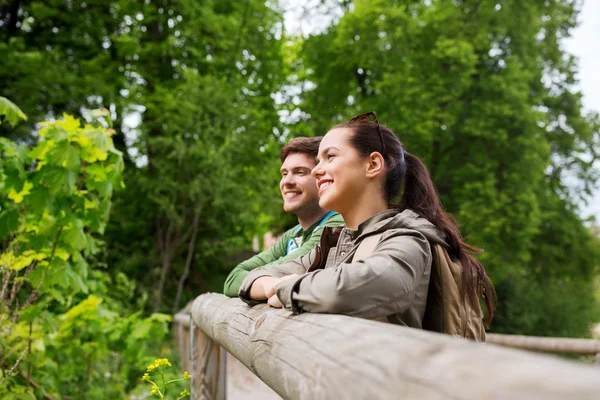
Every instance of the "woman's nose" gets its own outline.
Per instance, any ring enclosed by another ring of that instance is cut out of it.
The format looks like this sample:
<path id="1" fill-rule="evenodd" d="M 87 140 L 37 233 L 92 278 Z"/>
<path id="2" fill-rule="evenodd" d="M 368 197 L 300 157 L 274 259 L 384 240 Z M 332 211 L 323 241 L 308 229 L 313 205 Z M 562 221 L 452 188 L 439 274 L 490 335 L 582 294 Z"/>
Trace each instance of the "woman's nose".
<path id="1" fill-rule="evenodd" d="M 324 173 L 324 172 L 320 162 L 312 169 L 311 174 L 313 177 L 317 178 L 325 174 Z"/>

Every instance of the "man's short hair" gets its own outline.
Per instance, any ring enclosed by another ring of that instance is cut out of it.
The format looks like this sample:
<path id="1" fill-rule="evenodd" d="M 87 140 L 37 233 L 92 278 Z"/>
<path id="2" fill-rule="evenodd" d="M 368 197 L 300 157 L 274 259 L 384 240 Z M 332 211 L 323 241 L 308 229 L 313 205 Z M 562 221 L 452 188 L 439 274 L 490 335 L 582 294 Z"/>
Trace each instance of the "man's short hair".
<path id="1" fill-rule="evenodd" d="M 288 156 L 293 153 L 301 153 L 310 156 L 316 160 L 320 143 L 323 137 L 319 136 L 317 137 L 298 137 L 291 140 L 281 149 L 280 157 L 282 164 Z"/>

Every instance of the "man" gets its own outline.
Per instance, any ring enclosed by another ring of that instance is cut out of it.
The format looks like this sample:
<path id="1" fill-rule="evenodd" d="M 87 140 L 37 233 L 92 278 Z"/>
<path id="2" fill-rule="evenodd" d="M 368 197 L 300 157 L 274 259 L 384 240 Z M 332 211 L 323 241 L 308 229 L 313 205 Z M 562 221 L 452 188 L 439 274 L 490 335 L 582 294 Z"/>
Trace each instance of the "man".
<path id="1" fill-rule="evenodd" d="M 280 156 L 282 162 L 280 188 L 284 203 L 283 207 L 285 211 L 296 215 L 299 224 L 287 231 L 283 235 L 271 248 L 243 262 L 234 268 L 227 278 L 224 287 L 224 294 L 231 297 L 237 297 L 240 285 L 250 270 L 264 266 L 281 264 L 286 261 L 298 258 L 310 252 L 319 241 L 324 226 L 339 226 L 344 224 L 342 217 L 337 213 L 324 210 L 319 207 L 318 189 L 316 184 L 316 180 L 310 173 L 315 166 L 321 137 L 310 138 L 306 137 L 294 138 L 282 148 Z"/>

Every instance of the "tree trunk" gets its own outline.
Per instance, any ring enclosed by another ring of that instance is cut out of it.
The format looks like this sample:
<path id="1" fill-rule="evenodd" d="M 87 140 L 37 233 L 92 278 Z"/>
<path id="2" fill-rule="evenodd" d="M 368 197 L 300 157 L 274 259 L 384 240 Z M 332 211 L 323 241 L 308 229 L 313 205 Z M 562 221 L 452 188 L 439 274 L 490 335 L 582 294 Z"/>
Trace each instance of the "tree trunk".
<path id="1" fill-rule="evenodd" d="M 188 247 L 188 251 L 184 269 L 183 273 L 179 280 L 177 292 L 173 308 L 173 314 L 179 311 L 179 307 L 181 296 L 183 290 L 183 286 L 189 274 L 191 268 L 191 264 L 195 253 L 195 246 L 197 237 L 198 229 L 199 224 L 200 212 L 195 212 L 192 224 L 192 232 Z"/>

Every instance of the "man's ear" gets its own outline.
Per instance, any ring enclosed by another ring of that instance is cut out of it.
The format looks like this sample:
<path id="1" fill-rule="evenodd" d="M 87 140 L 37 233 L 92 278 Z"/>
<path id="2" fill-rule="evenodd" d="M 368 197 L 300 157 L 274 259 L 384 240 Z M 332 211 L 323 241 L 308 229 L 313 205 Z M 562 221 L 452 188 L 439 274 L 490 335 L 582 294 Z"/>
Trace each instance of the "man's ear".
<path id="1" fill-rule="evenodd" d="M 367 157 L 366 174 L 366 178 L 374 178 L 378 176 L 383 173 L 385 165 L 384 164 L 384 159 L 379 152 L 373 152 Z"/>

